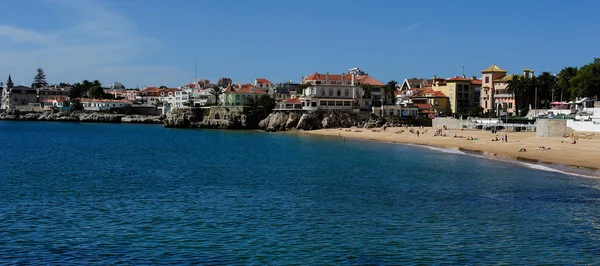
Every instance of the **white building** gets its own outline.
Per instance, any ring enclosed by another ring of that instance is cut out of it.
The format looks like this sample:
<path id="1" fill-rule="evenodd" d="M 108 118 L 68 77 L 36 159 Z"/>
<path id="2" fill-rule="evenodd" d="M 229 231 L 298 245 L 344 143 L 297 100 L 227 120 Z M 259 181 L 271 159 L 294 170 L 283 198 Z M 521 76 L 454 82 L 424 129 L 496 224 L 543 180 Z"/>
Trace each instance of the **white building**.
<path id="1" fill-rule="evenodd" d="M 132 103 L 126 100 L 118 100 L 96 99 L 87 99 L 83 98 L 85 99 L 80 99 L 80 102 L 85 110 L 94 111 L 107 111 L 114 108 L 122 108 L 128 105 L 132 105 L 130 104 Z"/>

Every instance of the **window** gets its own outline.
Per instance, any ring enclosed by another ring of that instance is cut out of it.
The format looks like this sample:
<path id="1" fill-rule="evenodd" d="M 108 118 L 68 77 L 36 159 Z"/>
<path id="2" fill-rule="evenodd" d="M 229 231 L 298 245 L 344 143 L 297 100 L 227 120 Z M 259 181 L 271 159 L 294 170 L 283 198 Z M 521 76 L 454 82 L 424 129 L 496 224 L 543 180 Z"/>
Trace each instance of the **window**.
<path id="1" fill-rule="evenodd" d="M 389 114 L 391 117 L 394 113 L 394 110 L 392 109 L 389 110 Z"/>
<path id="2" fill-rule="evenodd" d="M 311 94 L 315 94 L 315 88 L 311 88 L 310 92 L 311 90 Z"/>
<path id="3" fill-rule="evenodd" d="M 327 106 L 327 102 L 325 101 L 320 101 L 320 106 Z"/>
<path id="4" fill-rule="evenodd" d="M 341 96 L 341 91 L 339 88 L 337 91 L 337 96 Z"/>
<path id="5" fill-rule="evenodd" d="M 345 96 L 348 97 L 349 95 L 349 89 L 345 89 Z"/>
<path id="6" fill-rule="evenodd" d="M 512 108 L 512 104 L 513 106 L 512 102 L 509 102 L 508 104 L 508 108 Z"/>
<path id="7" fill-rule="evenodd" d="M 333 96 L 333 89 L 329 89 L 329 96 Z"/>
<path id="8" fill-rule="evenodd" d="M 321 95 L 324 96 L 325 96 L 325 90 L 323 89 L 321 89 L 321 93 L 322 91 Z"/>
<path id="9" fill-rule="evenodd" d="M 344 106 L 351 106 L 351 102 L 349 101 L 344 101 Z"/>
<path id="10" fill-rule="evenodd" d="M 485 79 L 485 83 L 489 83 L 489 76 L 486 76 Z M 486 108 L 487 108 L 487 107 L 486 106 Z"/>
<path id="11" fill-rule="evenodd" d="M 454 88 L 454 86 L 450 86 L 449 89 L 451 92 Z"/>

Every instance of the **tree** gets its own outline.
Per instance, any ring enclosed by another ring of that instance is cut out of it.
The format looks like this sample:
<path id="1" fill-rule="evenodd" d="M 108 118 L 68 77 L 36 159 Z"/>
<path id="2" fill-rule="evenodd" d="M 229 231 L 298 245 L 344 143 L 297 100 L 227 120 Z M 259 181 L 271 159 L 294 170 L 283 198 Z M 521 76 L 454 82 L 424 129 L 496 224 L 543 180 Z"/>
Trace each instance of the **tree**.
<path id="1" fill-rule="evenodd" d="M 480 106 L 474 106 L 476 107 L 472 107 L 468 112 L 468 116 L 471 117 L 481 117 L 483 114 L 483 108 Z"/>
<path id="2" fill-rule="evenodd" d="M 577 67 L 564 67 L 559 73 L 557 83 L 559 91 L 561 95 L 561 102 L 563 97 L 562 98 L 563 95 L 565 99 L 571 99 L 571 80 L 577 75 L 578 69 Z"/>
<path id="3" fill-rule="evenodd" d="M 98 99 L 105 98 L 104 93 L 105 95 L 103 88 L 99 86 L 95 85 L 93 87 L 89 89 L 87 93 L 89 97 L 96 99 Z"/>
<path id="4" fill-rule="evenodd" d="M 308 82 L 305 84 L 300 84 L 296 90 L 296 94 L 301 95 L 304 93 L 304 89 L 305 89 L 312 85 L 310 84 L 312 83 Z"/>
<path id="5" fill-rule="evenodd" d="M 163 85 L 158 88 L 162 89 L 168 89 L 168 87 Z"/>
<path id="6" fill-rule="evenodd" d="M 373 96 L 371 95 L 372 85 L 370 84 L 361 84 L 361 88 L 363 89 L 363 98 L 368 99 L 369 99 Z"/>
<path id="7" fill-rule="evenodd" d="M 571 97 L 581 97 L 598 96 L 600 93 L 600 58 L 595 58 L 593 62 L 585 65 L 579 69 L 576 75 L 570 80 L 571 88 L 570 86 Z"/>
<path id="8" fill-rule="evenodd" d="M 528 79 L 523 76 L 517 75 L 513 75 L 511 79 L 508 82 L 507 90 L 514 95 L 515 106 L 515 110 L 517 110 L 516 116 L 517 115 L 518 117 L 521 104 L 521 99 L 526 92 L 528 84 L 527 86 L 526 81 Z"/>
<path id="9" fill-rule="evenodd" d="M 47 81 L 46 80 L 46 76 L 42 68 L 38 68 L 37 70 L 37 74 L 35 76 L 32 84 L 32 88 L 38 88 L 43 87 L 48 85 Z"/>
<path id="10" fill-rule="evenodd" d="M 553 100 L 553 92 L 557 86 L 556 81 L 556 77 L 549 72 L 542 72 L 537 78 L 538 96 L 541 102 L 545 103 L 546 108 L 550 108 L 550 104 Z"/>
<path id="11" fill-rule="evenodd" d="M 392 80 L 387 83 L 387 84 L 383 86 L 384 99 L 384 104 L 387 104 L 387 98 L 389 95 L 392 99 L 394 96 L 394 92 L 395 94 L 397 83 L 398 85 L 397 81 L 393 80 Z"/>
<path id="12" fill-rule="evenodd" d="M 276 100 L 269 95 L 264 94 L 266 95 L 261 95 L 257 100 L 257 104 L 258 106 L 262 106 L 267 114 L 272 112 L 272 111 L 276 106 Z"/>
<path id="13" fill-rule="evenodd" d="M 243 105 L 249 107 L 254 110 L 258 105 L 257 101 L 251 96 L 247 97 L 246 97 L 243 102 Z"/>
<path id="14" fill-rule="evenodd" d="M 218 105 L 219 103 L 219 98 L 222 93 L 223 95 L 223 91 L 216 85 L 210 89 L 209 93 L 215 97 L 215 105 Z"/>

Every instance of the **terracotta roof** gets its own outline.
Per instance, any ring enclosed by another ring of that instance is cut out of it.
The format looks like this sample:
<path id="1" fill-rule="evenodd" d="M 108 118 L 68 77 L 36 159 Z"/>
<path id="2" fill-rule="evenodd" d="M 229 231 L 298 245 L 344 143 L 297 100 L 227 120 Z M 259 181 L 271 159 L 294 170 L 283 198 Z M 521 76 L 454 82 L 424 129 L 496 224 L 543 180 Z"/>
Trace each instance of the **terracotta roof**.
<path id="1" fill-rule="evenodd" d="M 433 109 L 432 105 L 427 103 L 415 103 L 417 104 L 412 104 L 415 106 L 419 108 L 419 110 L 428 110 Z"/>
<path id="2" fill-rule="evenodd" d="M 301 99 L 299 98 L 293 98 L 289 99 L 286 99 L 281 102 L 288 103 L 301 103 Z"/>
<path id="3" fill-rule="evenodd" d="M 316 72 L 312 74 L 312 75 L 305 78 L 307 80 L 315 80 L 324 81 L 327 79 L 331 81 L 341 81 L 342 79 L 342 74 L 320 74 Z M 348 81 L 352 80 L 352 75 L 350 74 L 346 74 L 343 76 L 343 80 Z"/>
<path id="4" fill-rule="evenodd" d="M 423 90 L 419 92 L 416 96 L 419 97 L 447 97 L 443 92 L 439 91 L 431 90 L 431 89 L 429 90 Z"/>
<path id="5" fill-rule="evenodd" d="M 230 82 L 224 91 L 224 93 L 228 93 L 235 92 L 232 88 L 231 84 Z"/>
<path id="6" fill-rule="evenodd" d="M 44 100 L 43 102 L 47 103 L 51 103 L 55 101 L 56 100 L 58 102 L 66 102 L 68 101 L 64 98 L 58 97 L 60 98 L 48 99 Z"/>
<path id="7" fill-rule="evenodd" d="M 255 87 L 253 86 L 245 86 L 249 84 L 246 84 L 240 89 L 236 91 L 237 93 L 254 94 L 267 94 L 267 93 L 261 90 L 253 88 Z"/>
<path id="8" fill-rule="evenodd" d="M 160 88 L 156 87 L 148 87 L 145 89 L 141 91 L 145 92 L 149 92 L 151 91 L 153 92 L 157 92 L 161 90 Z"/>
<path id="9" fill-rule="evenodd" d="M 448 81 L 471 81 L 471 79 L 469 78 L 462 77 L 458 76 L 455 76 L 455 77 L 447 79 L 445 80 Z"/>
<path id="10" fill-rule="evenodd" d="M 81 97 L 80 102 L 93 102 L 110 103 L 131 103 L 130 101 L 124 100 L 119 100 L 101 99 L 94 99 L 82 98 Z"/>
<path id="11" fill-rule="evenodd" d="M 375 86 L 382 86 L 386 85 L 368 75 L 363 75 L 361 76 L 355 76 L 355 81 L 357 81 L 361 83 L 362 84 L 369 84 Z"/>
<path id="12" fill-rule="evenodd" d="M 269 84 L 273 84 L 268 80 L 263 78 L 257 78 L 257 83 Z"/>
<path id="13" fill-rule="evenodd" d="M 502 69 L 496 65 L 494 64 L 489 67 L 481 71 L 483 73 L 506 73 L 507 71 Z"/>
<path id="14" fill-rule="evenodd" d="M 471 80 L 471 84 L 474 85 L 482 85 L 482 80 L 478 79 L 473 79 L 475 80 Z"/>

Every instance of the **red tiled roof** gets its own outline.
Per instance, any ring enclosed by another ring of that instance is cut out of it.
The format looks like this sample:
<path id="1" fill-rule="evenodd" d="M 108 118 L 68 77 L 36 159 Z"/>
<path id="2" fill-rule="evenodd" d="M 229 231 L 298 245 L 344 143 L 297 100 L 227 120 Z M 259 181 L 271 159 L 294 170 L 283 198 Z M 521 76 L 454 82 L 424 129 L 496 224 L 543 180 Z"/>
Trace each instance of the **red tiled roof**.
<path id="1" fill-rule="evenodd" d="M 268 80 L 263 78 L 257 78 L 257 83 L 269 84 L 273 84 Z"/>
<path id="2" fill-rule="evenodd" d="M 47 103 L 51 103 L 55 101 L 56 100 L 58 102 L 66 102 L 68 101 L 64 98 L 60 97 L 59 98 L 49 99 L 44 100 L 43 102 Z"/>
<path id="3" fill-rule="evenodd" d="M 145 89 L 141 91 L 144 92 L 157 92 L 161 90 L 160 88 L 156 87 L 148 87 Z"/>
<path id="4" fill-rule="evenodd" d="M 80 102 L 91 102 L 116 103 L 131 103 L 130 101 L 124 100 L 119 100 L 101 99 L 94 99 L 82 98 L 81 97 Z"/>
<path id="5" fill-rule="evenodd" d="M 256 89 L 250 84 L 245 84 L 242 88 L 236 91 L 237 93 L 254 94 L 268 94 L 262 90 Z M 246 85 L 250 85 L 251 86 L 246 86 Z"/>
<path id="6" fill-rule="evenodd" d="M 415 96 L 422 97 L 446 97 L 446 96 L 443 92 L 430 89 L 426 89 L 418 92 Z"/>
<path id="7" fill-rule="evenodd" d="M 428 110 L 433 109 L 432 105 L 431 104 L 423 103 L 415 103 L 417 104 L 412 104 L 415 106 L 419 108 L 419 110 Z"/>
<path id="8" fill-rule="evenodd" d="M 293 98 L 289 99 L 286 99 L 281 102 L 288 103 L 301 103 L 301 102 L 300 98 Z"/>
<path id="9" fill-rule="evenodd" d="M 471 84 L 474 85 L 482 85 L 482 80 L 478 79 L 474 79 L 476 80 L 471 80 Z"/>
<path id="10" fill-rule="evenodd" d="M 361 83 L 362 84 L 369 84 L 375 86 L 382 86 L 386 85 L 368 75 L 363 75 L 361 76 L 355 76 L 355 81 L 357 81 Z"/>
<path id="11" fill-rule="evenodd" d="M 224 93 L 228 93 L 235 92 L 232 88 L 231 84 L 228 84 L 228 85 L 224 91 Z"/>
<path id="12" fill-rule="evenodd" d="M 342 74 L 320 74 L 316 72 L 310 76 L 306 77 L 306 80 L 315 80 L 324 81 L 327 79 L 331 81 L 341 81 L 342 79 Z M 343 76 L 343 80 L 351 81 L 350 80 L 352 79 L 352 75 L 350 74 L 346 74 Z"/>

